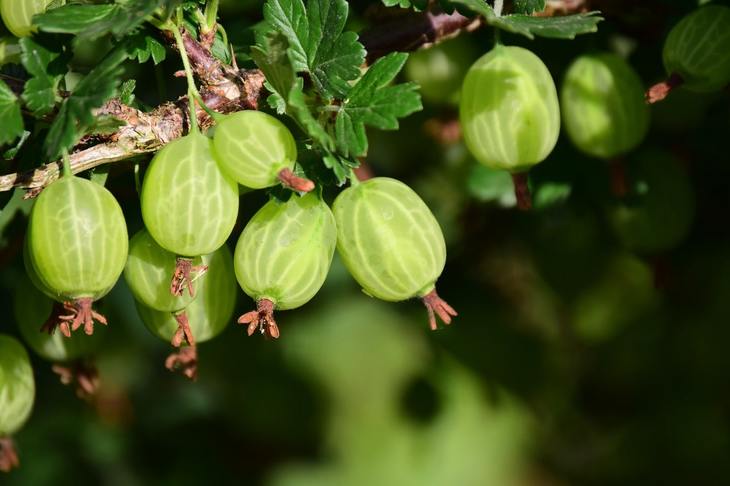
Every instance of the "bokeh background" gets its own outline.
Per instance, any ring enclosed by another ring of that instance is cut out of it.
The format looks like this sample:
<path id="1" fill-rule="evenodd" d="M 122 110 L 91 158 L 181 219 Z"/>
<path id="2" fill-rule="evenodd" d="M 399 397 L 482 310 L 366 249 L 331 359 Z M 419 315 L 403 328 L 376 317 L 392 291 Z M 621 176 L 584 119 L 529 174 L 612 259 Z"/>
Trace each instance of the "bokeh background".
<path id="1" fill-rule="evenodd" d="M 249 336 L 233 322 L 220 337 L 200 347 L 199 381 L 192 383 L 163 369 L 169 345 L 151 335 L 138 319 L 130 293 L 121 280 L 101 305 L 109 320 L 97 360 L 103 384 L 94 403 L 79 401 L 38 356 L 32 357 L 37 383 L 36 405 L 31 419 L 16 437 L 22 468 L 0 478 L 4 485 L 87 484 L 126 485 L 253 484 L 276 486 L 343 485 L 510 485 L 730 484 L 730 162 L 726 145 L 730 130 L 729 91 L 703 96 L 680 90 L 652 109 L 652 129 L 640 148 L 623 160 L 630 196 L 617 199 L 610 189 L 615 173 L 606 162 L 581 155 L 563 135 L 552 155 L 530 174 L 536 208 L 528 213 L 516 211 L 510 176 L 479 167 L 458 139 L 453 89 L 441 89 L 424 97 L 425 110 L 405 120 L 397 133 L 372 132 L 368 165 L 374 174 L 396 177 L 411 185 L 433 209 L 446 235 L 450 255 L 438 292 L 461 313 L 452 326 L 429 333 L 424 307 L 418 302 L 382 303 L 363 294 L 336 258 L 323 291 L 303 309 L 278 314 L 282 337 L 277 342 Z M 663 78 L 660 47 L 667 32 L 697 1 L 591 2 L 606 13 L 597 33 L 573 41 L 527 40 L 503 34 L 504 43 L 528 46 L 545 61 L 558 84 L 572 58 L 593 50 L 611 50 L 626 55 L 647 86 Z M 13 318 L 14 292 L 23 271 L 21 254 L 26 204 L 16 201 L 20 211 L 4 211 L 0 255 L 2 318 L 0 332 L 19 335 Z M 456 39 L 421 61 L 458 79 L 466 65 L 491 47 L 494 33 L 485 30 Z M 171 77 L 180 60 L 172 56 L 156 69 L 130 68 L 139 102 L 151 106 L 184 92 L 184 82 Z M 222 23 L 233 41 L 245 47 L 252 37 L 250 27 L 260 19 L 260 1 L 222 1 Z M 123 204 L 131 235 L 142 226 L 131 165 L 113 166 L 107 185 Z M 378 21 L 377 2 L 352 2 L 352 27 L 359 29 Z M 229 245 L 268 196 L 257 192 L 242 195 L 241 219 Z M 109 47 L 102 41 L 77 60 L 79 72 Z M 236 315 L 251 309 L 253 302 L 241 292 Z M 641 213 L 654 186 L 663 196 Z M 423 70 L 412 64 L 403 79 L 423 76 Z M 640 211 L 639 223 L 627 224 L 623 215 Z"/>

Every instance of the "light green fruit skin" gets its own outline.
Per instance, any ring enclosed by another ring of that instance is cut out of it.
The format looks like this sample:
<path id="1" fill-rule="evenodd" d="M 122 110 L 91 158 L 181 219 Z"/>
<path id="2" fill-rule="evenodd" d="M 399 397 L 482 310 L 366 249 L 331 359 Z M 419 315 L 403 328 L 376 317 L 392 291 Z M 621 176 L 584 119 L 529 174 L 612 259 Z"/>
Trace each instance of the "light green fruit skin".
<path id="1" fill-rule="evenodd" d="M 9 436 L 19 431 L 30 415 L 35 397 L 35 385 L 32 367 L 27 352 L 20 342 L 10 336 L 0 334 L 0 437 Z"/>
<path id="2" fill-rule="evenodd" d="M 44 12 L 49 4 L 53 3 L 54 0 L 0 0 L 0 14 L 6 26 L 11 33 L 18 37 L 25 37 L 30 35 L 37 30 L 32 25 L 32 17 L 37 14 Z"/>
<path id="3" fill-rule="evenodd" d="M 462 89 L 460 107 L 460 119 L 466 145 L 477 160 L 488 167 L 516 172 L 523 171 L 544 160 L 554 148 L 560 131 L 560 110 L 554 82 L 546 66 L 536 55 L 524 48 L 499 45 L 474 63 L 466 76 Z"/>
<path id="4" fill-rule="evenodd" d="M 20 63 L 20 55 L 22 51 L 16 39 L 12 38 L 0 38 L 0 66 L 11 63 Z"/>
<path id="5" fill-rule="evenodd" d="M 235 224 L 239 207 L 238 189 L 236 183 L 221 172 L 212 154 L 210 139 L 199 133 L 193 132 L 188 135 L 171 142 L 155 155 L 144 178 L 141 194 L 142 216 L 147 229 L 158 244 L 176 255 L 191 257 L 212 253 L 224 244 Z"/>
<path id="6" fill-rule="evenodd" d="M 337 234 L 334 217 L 329 207 L 314 192 L 301 197 L 294 195 L 286 202 L 271 200 L 256 213 L 245 227 L 238 241 L 234 256 L 236 276 L 239 284 L 246 294 L 256 300 L 267 299 L 273 302 L 278 310 L 285 310 L 300 307 L 309 301 L 321 288 L 328 274 L 336 246 Z"/>
<path id="7" fill-rule="evenodd" d="M 678 73 L 684 81 L 683 86 L 692 91 L 699 92 L 710 92 L 719 90 L 730 84 L 730 7 L 717 5 L 710 5 L 700 8 L 685 17 L 670 31 L 663 48 L 663 63 L 668 74 Z"/>
<path id="8" fill-rule="evenodd" d="M 140 230 L 130 241 L 129 253 L 124 272 L 125 279 L 135 299 L 151 309 L 160 311 L 173 312 L 181 310 L 188 306 L 193 299 L 188 292 L 184 292 L 182 296 L 175 296 L 171 294 L 170 289 L 171 278 L 175 271 L 176 265 L 176 255 L 159 246 L 147 230 Z M 193 261 L 194 266 L 201 265 L 202 259 L 197 256 Z"/>
<path id="9" fill-rule="evenodd" d="M 366 293 L 386 301 L 399 301 L 426 295 L 432 290 L 445 265 L 446 251 L 444 237 L 437 221 L 422 199 L 408 186 L 395 179 L 378 177 L 348 188 L 339 195 L 333 205 L 338 234 L 337 248 L 346 267 Z"/>
<path id="10" fill-rule="evenodd" d="M 463 80 L 471 64 L 476 56 L 472 55 L 471 44 L 460 38 L 456 38 L 439 44 L 433 47 L 411 53 L 405 66 L 405 73 L 407 78 L 419 84 L 421 94 L 426 101 L 433 103 L 441 103 L 458 104 L 459 96 Z"/>
<path id="11" fill-rule="evenodd" d="M 629 64 L 617 55 L 609 53 L 582 55 L 572 63 L 567 72 L 562 86 L 561 97 L 562 118 L 566 131 L 573 142 L 579 149 L 589 155 L 600 158 L 610 159 L 630 151 L 640 144 L 647 132 L 649 125 L 649 109 L 644 99 L 644 88 L 641 80 Z"/>
<path id="12" fill-rule="evenodd" d="M 88 180 L 72 176 L 65 176 L 45 188 L 36 201 L 30 214 L 28 241 L 29 258 L 42 284 L 64 300 L 71 300 L 83 297 L 100 298 L 111 289 L 121 274 L 127 258 L 128 244 L 127 228 L 122 210 L 115 198 L 107 189 Z"/>
<path id="13" fill-rule="evenodd" d="M 231 321 L 235 307 L 237 291 L 236 281 L 233 270 L 233 260 L 230 251 L 227 246 L 223 246 L 213 253 L 202 257 L 203 263 L 209 266 L 208 272 L 198 281 L 196 289 L 196 297 L 185 309 L 191 329 L 197 343 L 201 343 L 209 340 L 220 334 Z M 173 313 L 154 310 L 135 300 L 138 312 L 143 322 L 152 333 L 165 341 L 170 341 L 179 327 Z"/>
<path id="14" fill-rule="evenodd" d="M 228 115 L 216 125 L 213 141 L 214 153 L 221 169 L 240 184 L 253 189 L 259 189 L 273 186 L 278 183 L 277 175 L 284 168 L 293 169 L 297 158 L 297 150 L 295 141 L 291 133 L 285 125 L 273 116 L 258 111 L 248 110 Z"/>
<path id="15" fill-rule="evenodd" d="M 656 253 L 675 248 L 687 235 L 693 222 L 695 205 L 694 193 L 687 174 L 673 155 L 663 151 L 655 150 L 639 154 L 629 175 L 630 179 L 641 188 L 644 193 L 635 203 L 626 202 L 613 207 L 609 213 L 609 218 L 620 241 L 629 249 L 639 253 Z"/>
<path id="16" fill-rule="evenodd" d="M 15 289 L 14 302 L 14 315 L 23 339 L 35 353 L 47 360 L 54 362 L 67 362 L 88 356 L 98 349 L 101 334 L 97 332 L 90 336 L 83 333 L 73 333 L 69 339 L 59 332 L 51 334 L 41 331 L 41 327 L 50 315 L 53 309 L 53 301 L 39 291 L 29 279 L 23 278 L 18 281 Z"/>

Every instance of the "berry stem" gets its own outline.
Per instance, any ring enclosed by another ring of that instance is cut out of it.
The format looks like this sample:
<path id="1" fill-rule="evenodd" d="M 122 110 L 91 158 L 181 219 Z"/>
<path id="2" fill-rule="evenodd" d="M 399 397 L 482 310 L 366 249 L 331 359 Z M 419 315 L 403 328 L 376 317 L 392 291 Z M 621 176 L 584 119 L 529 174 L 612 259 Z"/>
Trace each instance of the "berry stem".
<path id="1" fill-rule="evenodd" d="M 438 329 L 436 318 L 437 315 L 442 320 L 444 324 L 449 325 L 453 317 L 457 316 L 458 314 L 448 303 L 439 297 L 435 288 L 421 298 L 427 309 L 429 318 L 430 329 L 434 331 Z"/>
<path id="2" fill-rule="evenodd" d="M 193 345 L 183 347 L 177 351 L 169 355 L 165 361 L 165 365 L 167 369 L 174 372 L 178 371 L 192 381 L 197 380 L 197 365 L 198 361 L 197 346 Z"/>
<path id="3" fill-rule="evenodd" d="M 107 319 L 101 314 L 92 309 L 93 299 L 89 297 L 83 297 L 70 302 L 68 301 L 63 303 L 63 308 L 71 314 L 59 316 L 59 320 L 63 321 L 59 326 L 66 337 L 70 337 L 70 331 L 67 335 L 65 330 L 68 326 L 68 322 L 71 322 L 71 331 L 75 331 L 83 325 L 86 335 L 92 335 L 94 331 L 94 320 L 107 326 Z"/>
<path id="4" fill-rule="evenodd" d="M 667 80 L 656 84 L 650 87 L 647 91 L 645 95 L 646 102 L 649 104 L 653 104 L 666 98 L 672 90 L 684 84 L 684 79 L 677 73 L 671 73 Z"/>
<path id="5" fill-rule="evenodd" d="M 81 399 L 89 401 L 95 396 L 99 386 L 99 377 L 97 367 L 92 363 L 87 363 L 80 360 L 67 365 L 56 363 L 52 365 L 52 371 L 57 374 L 64 385 L 74 385 L 77 396 Z"/>
<path id="6" fill-rule="evenodd" d="M 291 169 L 285 168 L 280 171 L 277 176 L 283 185 L 295 191 L 307 193 L 311 191 L 315 188 L 315 184 L 311 180 L 297 176 Z"/>
<path id="7" fill-rule="evenodd" d="M 257 310 L 243 314 L 238 320 L 238 324 L 248 324 L 247 333 L 250 337 L 258 329 L 261 334 L 264 334 L 268 337 L 276 339 L 280 336 L 279 330 L 273 314 L 275 305 L 271 300 L 266 299 L 262 299 L 257 302 Z"/>
<path id="8" fill-rule="evenodd" d="M 528 183 L 528 172 L 520 172 L 518 173 L 513 173 L 512 177 L 514 185 L 514 189 L 517 202 L 517 207 L 521 210 L 526 211 L 532 209 L 532 198 Z"/>
<path id="9" fill-rule="evenodd" d="M 0 437 L 0 471 L 4 472 L 8 472 L 19 466 L 19 460 L 12 439 L 8 437 Z"/>
<path id="10" fill-rule="evenodd" d="M 188 99 L 190 114 L 190 132 L 198 131 L 198 124 L 196 111 L 195 107 L 196 99 L 201 99 L 200 94 L 195 84 L 193 73 L 188 56 L 182 37 L 181 31 L 182 27 L 182 9 L 178 8 L 178 20 L 177 24 L 173 30 L 173 34 L 183 63 L 188 86 Z"/>

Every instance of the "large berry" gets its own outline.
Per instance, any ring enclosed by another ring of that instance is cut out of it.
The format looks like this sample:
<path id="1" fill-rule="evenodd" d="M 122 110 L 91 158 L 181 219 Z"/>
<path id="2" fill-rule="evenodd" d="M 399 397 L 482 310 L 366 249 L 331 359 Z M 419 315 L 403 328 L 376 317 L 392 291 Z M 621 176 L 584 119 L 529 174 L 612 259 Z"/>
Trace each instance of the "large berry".
<path id="1" fill-rule="evenodd" d="M 409 79 L 418 83 L 420 87 L 420 91 L 424 99 L 433 103 L 439 103 L 458 104 L 459 96 L 463 80 L 470 66 L 476 57 L 474 54 L 472 44 L 462 38 L 456 38 L 436 45 L 430 48 L 414 52 L 409 57 L 405 67 L 405 74 Z"/>
<path id="2" fill-rule="evenodd" d="M 693 91 L 706 92 L 722 89 L 730 83 L 730 7 L 718 5 L 709 5 L 698 9 L 685 17 L 672 29 L 665 42 L 663 52 L 664 65 L 668 74 L 676 74 L 681 77 L 684 86 Z"/>
<path id="3" fill-rule="evenodd" d="M 83 325 L 87 334 L 93 333 L 93 317 L 104 323 L 104 318 L 91 310 L 91 303 L 106 294 L 113 286 L 119 277 L 126 261 L 128 247 L 126 223 L 121 208 L 111 193 L 103 187 L 88 180 L 73 176 L 65 176 L 44 189 L 34 204 L 29 221 L 27 241 L 28 258 L 42 286 L 51 291 L 57 300 L 65 301 L 73 314 L 72 331 Z M 68 333 L 68 328 L 64 327 L 64 333 Z"/>
<path id="4" fill-rule="evenodd" d="M 238 211 L 238 189 L 236 183 L 221 172 L 212 154 L 210 139 L 197 132 L 192 132 L 186 136 L 171 142 L 155 155 L 145 175 L 141 193 L 142 214 L 146 228 L 158 244 L 165 249 L 179 256 L 192 257 L 212 253 L 223 245 L 233 229 Z"/>
<path id="5" fill-rule="evenodd" d="M 547 68 L 537 56 L 524 48 L 498 45 L 494 49 L 475 62 L 465 78 L 462 90 L 460 106 L 460 116 L 465 141 L 469 149 L 478 161 L 489 167 L 517 172 L 523 171 L 544 160 L 554 148 L 558 138 L 560 127 L 560 111 L 554 82 Z"/>
<path id="6" fill-rule="evenodd" d="M 223 171 L 243 186 L 255 189 L 270 187 L 280 182 L 286 182 L 287 177 L 291 176 L 297 157 L 297 149 L 295 141 L 291 133 L 283 123 L 274 117 L 263 112 L 248 110 L 228 115 L 216 124 L 213 140 L 213 145 L 217 160 Z"/>
<path id="7" fill-rule="evenodd" d="M 445 265 L 446 251 L 444 237 L 437 221 L 427 206 L 415 192 L 402 182 L 390 178 L 378 177 L 355 185 L 342 192 L 335 201 L 333 209 L 337 226 L 337 248 L 347 268 L 366 293 L 387 301 L 400 301 L 416 297 L 422 298 L 429 311 L 431 328 L 435 328 L 434 310 L 448 324 L 455 312 L 436 295 L 435 285 Z"/>
<path id="8" fill-rule="evenodd" d="M 176 255 L 166 250 L 157 244 L 147 230 L 140 230 L 130 241 L 128 257 L 124 272 L 125 279 L 135 299 L 147 307 L 158 311 L 173 312 L 181 310 L 188 306 L 194 298 L 194 294 L 178 295 L 170 291 L 170 277 L 175 271 L 177 263 Z M 200 257 L 196 257 L 192 262 L 196 267 L 200 267 L 202 261 Z"/>
<path id="9" fill-rule="evenodd" d="M 32 411 L 35 395 L 35 385 L 33 372 L 27 352 L 17 340 L 10 336 L 0 334 L 0 471 L 8 471 L 19 464 L 12 442 L 9 436 L 17 432 L 24 424 Z"/>
<path id="10" fill-rule="evenodd" d="M 302 197 L 294 195 L 286 202 L 273 199 L 261 208 L 247 224 L 238 241 L 235 252 L 235 267 L 237 279 L 244 292 L 257 301 L 258 309 L 241 317 L 239 322 L 249 324 L 249 336 L 257 327 L 274 337 L 278 337 L 279 331 L 273 317 L 274 308 L 281 310 L 291 309 L 304 305 L 317 293 L 325 281 L 334 253 L 337 236 L 334 217 L 330 209 L 317 194 L 310 193 Z"/>
<path id="11" fill-rule="evenodd" d="M 649 127 L 649 110 L 644 100 L 644 90 L 641 80 L 629 64 L 617 55 L 609 53 L 601 53 L 580 56 L 569 67 L 562 85 L 561 98 L 562 115 L 566 131 L 573 142 L 579 149 L 588 154 L 599 158 L 610 159 L 633 150 L 643 139 Z"/>

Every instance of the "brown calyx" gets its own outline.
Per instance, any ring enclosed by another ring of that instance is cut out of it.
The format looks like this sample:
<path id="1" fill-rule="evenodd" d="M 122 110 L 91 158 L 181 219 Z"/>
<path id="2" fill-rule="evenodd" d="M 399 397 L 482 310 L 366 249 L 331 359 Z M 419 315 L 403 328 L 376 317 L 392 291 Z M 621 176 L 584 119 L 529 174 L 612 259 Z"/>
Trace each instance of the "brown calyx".
<path id="1" fill-rule="evenodd" d="M 179 348 L 184 340 L 189 346 L 195 346 L 195 341 L 188 319 L 186 312 L 182 311 L 174 316 L 178 324 L 178 328 L 172 338 L 171 342 L 172 346 Z"/>
<path id="2" fill-rule="evenodd" d="M 274 303 L 267 299 L 262 299 L 257 302 L 257 310 L 249 312 L 241 316 L 238 320 L 238 324 L 248 324 L 247 332 L 250 337 L 258 328 L 260 333 L 275 339 L 281 336 L 273 314 L 274 310 Z"/>
<path id="3" fill-rule="evenodd" d="M 525 211 L 532 209 L 532 198 L 528 184 L 528 172 L 521 172 L 519 173 L 513 173 L 512 176 L 517 204 L 518 209 Z"/>
<path id="4" fill-rule="evenodd" d="M 315 187 L 314 182 L 308 179 L 297 176 L 291 169 L 285 168 L 280 171 L 277 176 L 280 182 L 286 187 L 299 192 L 311 192 Z"/>
<path id="5" fill-rule="evenodd" d="M 45 332 L 51 335 L 54 333 L 57 328 L 61 330 L 62 334 L 66 337 L 71 337 L 71 331 L 68 322 L 61 319 L 61 315 L 68 310 L 65 305 L 54 301 L 51 313 L 40 329 L 40 332 Z"/>
<path id="6" fill-rule="evenodd" d="M 192 298 L 194 296 L 193 275 L 200 275 L 204 273 L 208 270 L 208 265 L 203 265 L 193 266 L 192 259 L 184 257 L 177 257 L 175 270 L 170 285 L 170 291 L 172 295 L 178 296 L 182 296 L 185 288 L 187 288 L 190 295 Z"/>
<path id="7" fill-rule="evenodd" d="M 438 296 L 435 288 L 430 292 L 421 298 L 428 311 L 430 328 L 432 330 L 437 330 L 438 326 L 437 327 L 436 315 L 447 325 L 451 324 L 452 317 L 459 315 L 449 304 Z"/>
<path id="8" fill-rule="evenodd" d="M 680 86 L 684 83 L 684 79 L 677 73 L 672 73 L 667 80 L 656 84 L 650 87 L 645 94 L 645 99 L 648 104 L 652 104 L 660 101 L 666 98 L 672 90 Z"/>
<path id="9" fill-rule="evenodd" d="M 0 471 L 4 472 L 8 472 L 15 468 L 19 467 L 19 460 L 12 439 L 8 437 L 0 437 Z"/>
<path id="10" fill-rule="evenodd" d="M 192 345 L 183 347 L 168 356 L 165 362 L 165 365 L 168 370 L 175 372 L 180 372 L 189 379 L 194 382 L 197 378 L 197 365 L 198 361 L 197 346 Z"/>
<path id="11" fill-rule="evenodd" d="M 83 297 L 70 302 L 68 301 L 63 303 L 63 310 L 71 313 L 67 315 L 60 315 L 58 326 L 66 337 L 70 337 L 70 332 L 68 329 L 68 323 L 71 322 L 71 331 L 76 331 L 83 324 L 86 335 L 92 335 L 94 331 L 94 320 L 107 326 L 107 319 L 101 314 L 92 309 L 93 299 L 89 297 Z"/>
<path id="12" fill-rule="evenodd" d="M 59 375 L 60 381 L 65 385 L 74 386 L 77 396 L 81 399 L 89 401 L 95 397 L 100 382 L 99 377 L 98 370 L 93 363 L 80 360 L 67 365 L 55 363 L 52 367 L 53 372 Z"/>

